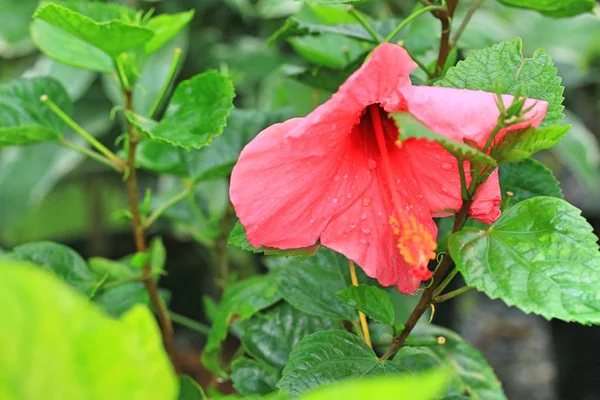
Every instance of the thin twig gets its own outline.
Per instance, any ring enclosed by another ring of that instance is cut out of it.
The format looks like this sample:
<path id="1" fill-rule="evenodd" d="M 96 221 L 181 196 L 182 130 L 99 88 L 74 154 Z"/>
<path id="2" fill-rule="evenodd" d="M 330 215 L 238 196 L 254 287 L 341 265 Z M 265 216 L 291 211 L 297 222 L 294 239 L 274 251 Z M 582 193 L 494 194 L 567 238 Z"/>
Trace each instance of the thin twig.
<path id="1" fill-rule="evenodd" d="M 148 113 L 148 117 L 151 118 L 154 116 L 163 101 L 165 96 L 175 77 L 180 60 L 182 52 L 182 48 L 176 48 L 174 51 L 174 55 L 167 78 L 163 85 L 159 94 L 156 98 L 151 108 Z"/>
<path id="2" fill-rule="evenodd" d="M 405 19 L 398 25 L 396 27 L 384 40 L 384 42 L 391 42 L 396 35 L 404 28 L 421 15 L 431 11 L 436 11 L 443 10 L 446 8 L 439 6 L 428 6 L 418 10 L 409 16 Z"/>
<path id="3" fill-rule="evenodd" d="M 373 38 L 374 42 L 378 44 L 382 42 L 382 38 L 381 37 L 366 20 L 362 14 L 352 6 L 348 6 L 347 10 L 352 17 L 367 31 L 372 38 Z"/>
<path id="4" fill-rule="evenodd" d="M 58 140 L 60 144 L 72 150 L 97 161 L 113 169 L 118 172 L 122 172 L 122 168 L 116 165 L 107 158 L 101 154 L 89 149 L 85 147 L 80 146 L 70 141 L 63 137 Z"/>
<path id="5" fill-rule="evenodd" d="M 442 303 L 469 291 L 473 289 L 475 287 L 471 286 L 466 286 L 453 291 L 452 291 L 440 296 L 434 297 L 433 302 L 436 304 Z"/>
<path id="6" fill-rule="evenodd" d="M 171 207 L 187 197 L 191 189 L 191 185 L 184 190 L 171 198 L 164 203 L 150 214 L 150 215 L 145 221 L 143 225 L 146 230 L 151 227 L 154 222 L 166 211 Z"/>
<path id="7" fill-rule="evenodd" d="M 483 2 L 485 0 L 474 0 L 471 6 L 468 10 L 451 40 L 451 47 L 455 46 L 462 34 L 472 17 L 478 8 Z"/>
<path id="8" fill-rule="evenodd" d="M 361 328 L 365 342 L 369 347 L 372 347 L 372 343 L 369 330 L 368 325 L 365 314 L 359 310 L 359 317 Z M 356 287 L 358 286 L 358 281 L 356 273 L 356 269 L 353 261 L 348 260 L 349 269 L 351 278 L 352 285 Z"/>
<path id="9" fill-rule="evenodd" d="M 168 312 L 170 317 L 172 321 L 204 335 L 209 335 L 211 328 L 208 326 L 192 319 L 169 310 Z"/>

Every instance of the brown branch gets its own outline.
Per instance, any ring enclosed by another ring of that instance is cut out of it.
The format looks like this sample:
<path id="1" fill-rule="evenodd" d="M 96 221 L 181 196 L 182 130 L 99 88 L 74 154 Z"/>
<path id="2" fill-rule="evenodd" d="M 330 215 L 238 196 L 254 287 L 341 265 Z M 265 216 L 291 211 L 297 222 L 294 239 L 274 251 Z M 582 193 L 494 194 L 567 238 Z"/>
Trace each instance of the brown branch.
<path id="1" fill-rule="evenodd" d="M 442 72 L 444 66 L 452 48 L 451 37 L 451 22 L 459 0 L 448 0 L 446 9 L 433 12 L 433 15 L 440 20 L 442 32 L 441 30 L 440 46 L 434 76 L 439 76 Z"/>
<path id="2" fill-rule="evenodd" d="M 128 150 L 126 180 L 126 185 L 129 205 L 132 216 L 132 224 L 136 246 L 138 252 L 145 252 L 147 248 L 144 232 L 144 227 L 141 215 L 138 196 L 138 188 L 135 165 L 135 159 L 137 146 L 139 142 L 139 135 L 130 122 L 126 120 L 128 139 Z M 148 261 L 144 266 L 143 271 L 143 281 L 157 315 L 161 328 L 166 350 L 175 368 L 177 368 L 175 348 L 174 347 L 174 333 L 172 324 L 167 310 L 159 295 L 158 287 L 153 279 L 151 266 Z M 132 110 L 132 93 L 126 90 L 125 95 L 125 110 Z"/>

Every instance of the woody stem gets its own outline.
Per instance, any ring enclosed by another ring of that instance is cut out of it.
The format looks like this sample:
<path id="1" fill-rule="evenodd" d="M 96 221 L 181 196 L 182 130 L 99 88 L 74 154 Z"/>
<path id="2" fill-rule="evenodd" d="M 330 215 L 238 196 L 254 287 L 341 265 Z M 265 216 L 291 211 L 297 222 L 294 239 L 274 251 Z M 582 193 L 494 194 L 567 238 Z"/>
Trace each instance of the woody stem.
<path id="1" fill-rule="evenodd" d="M 359 311 L 359 316 L 360 324 L 364 339 L 365 343 L 370 347 L 372 347 L 372 343 L 366 317 L 363 312 Z M 358 281 L 354 262 L 348 259 L 349 268 L 351 279 L 352 285 L 356 287 L 358 286 Z"/>

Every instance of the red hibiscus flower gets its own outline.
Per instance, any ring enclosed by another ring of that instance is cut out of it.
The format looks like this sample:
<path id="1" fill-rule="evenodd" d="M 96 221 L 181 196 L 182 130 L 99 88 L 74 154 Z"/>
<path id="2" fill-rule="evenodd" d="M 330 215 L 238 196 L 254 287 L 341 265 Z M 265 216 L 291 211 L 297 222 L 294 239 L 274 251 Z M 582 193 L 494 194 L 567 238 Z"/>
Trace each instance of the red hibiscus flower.
<path id="1" fill-rule="evenodd" d="M 243 150 L 231 176 L 230 196 L 238 217 L 246 229 L 248 241 L 253 245 L 284 249 L 307 247 L 317 242 L 343 254 L 360 265 L 368 276 L 377 278 L 383 286 L 395 285 L 402 293 L 413 293 L 431 274 L 427 268 L 429 260 L 435 257 L 437 229 L 432 217 L 448 215 L 448 210 L 458 210 L 462 204 L 460 179 L 457 160 L 437 143 L 417 138 L 397 142 L 399 131 L 387 112 L 408 111 L 437 133 L 461 142 L 467 137 L 483 146 L 496 125 L 499 114 L 495 93 L 411 85 L 409 74 L 416 66 L 403 48 L 392 44 L 381 44 L 369 59 L 343 84 L 332 98 L 305 117 L 292 119 L 265 129 Z M 499 217 L 501 197 L 498 177 L 495 172 L 480 189 L 470 211 L 470 217 L 488 223 Z M 524 107 L 534 106 L 525 125 L 538 126 L 545 115 L 547 103 L 528 99 Z M 504 96 L 504 104 L 510 104 L 513 96 Z"/>

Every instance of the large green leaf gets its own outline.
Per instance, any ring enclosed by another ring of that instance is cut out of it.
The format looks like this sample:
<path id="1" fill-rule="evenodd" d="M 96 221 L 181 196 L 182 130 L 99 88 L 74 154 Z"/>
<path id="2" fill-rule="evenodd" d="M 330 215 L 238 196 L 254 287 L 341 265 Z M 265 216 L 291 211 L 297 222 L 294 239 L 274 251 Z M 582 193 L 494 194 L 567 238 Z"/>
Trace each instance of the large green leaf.
<path id="1" fill-rule="evenodd" d="M 275 368 L 277 372 L 281 371 L 287 363 L 290 352 L 302 338 L 314 332 L 341 328 L 341 324 L 330 319 L 308 315 L 285 303 L 284 304 L 279 305 L 265 313 L 259 313 L 242 325 L 242 342 L 248 353 L 256 359 L 261 360 Z"/>
<path id="2" fill-rule="evenodd" d="M 500 182 L 503 194 L 508 191 L 512 192 L 514 196 L 511 201 L 511 205 L 536 196 L 550 196 L 560 198 L 564 197 L 558 181 L 547 167 L 538 161 L 533 159 L 526 159 L 518 163 L 502 164 L 499 170 Z"/>
<path id="3" fill-rule="evenodd" d="M 399 140 L 404 140 L 412 138 L 421 139 L 439 143 L 445 149 L 462 160 L 469 160 L 491 165 L 496 165 L 495 161 L 483 152 L 466 144 L 457 142 L 435 133 L 410 113 L 406 112 L 397 112 L 391 114 L 400 131 Z"/>
<path id="4" fill-rule="evenodd" d="M 499 298 L 509 305 L 513 305 L 528 313 L 533 312 L 549 319 L 554 318 L 587 324 L 600 322 L 600 254 L 597 243 L 598 239 L 592 232 L 592 228 L 586 220 L 580 216 L 580 210 L 560 199 L 549 197 L 536 197 L 519 203 L 504 213 L 489 229 L 484 231 L 468 229 L 454 234 L 450 239 L 450 252 L 467 283 L 486 293 L 490 298 Z"/>
<path id="5" fill-rule="evenodd" d="M 0 14 L 0 55 L 4 58 L 12 58 L 22 56 L 27 54 L 35 49 L 28 32 L 28 25 L 32 15 L 37 6 L 38 0 L 22 0 L 18 1 L 10 0 L 0 0 L 0 10 L 3 10 Z"/>
<path id="6" fill-rule="evenodd" d="M 405 347 L 394 357 L 394 362 L 409 369 L 414 373 L 429 370 L 433 368 L 446 367 L 450 372 L 451 382 L 445 393 L 444 399 L 459 399 L 466 398 L 476 400 L 506 400 L 501 385 L 492 368 L 480 353 L 458 335 L 450 330 L 432 325 L 420 326 L 409 338 L 413 339 L 428 340 L 432 341 L 436 338 L 442 336 L 446 339 L 446 344 L 430 347 Z"/>
<path id="7" fill-rule="evenodd" d="M 96 278 L 85 261 L 80 255 L 70 248 L 61 244 L 50 242 L 39 242 L 25 244 L 14 248 L 12 255 L 15 259 L 25 260 L 48 269 L 54 273 L 69 285 L 83 292 L 88 292 L 92 289 L 96 282 Z"/>
<path id="8" fill-rule="evenodd" d="M 114 58 L 126 51 L 135 49 L 140 47 L 150 40 L 154 35 L 153 31 L 122 19 L 103 20 L 97 17 L 102 13 L 102 18 L 115 7 L 99 3 L 86 6 L 88 14 L 96 18 L 80 13 L 76 3 L 66 3 L 62 5 L 54 3 L 43 3 L 36 11 L 33 17 L 46 22 L 83 41 L 97 48 Z"/>
<path id="9" fill-rule="evenodd" d="M 177 394 L 177 380 L 163 347 L 158 327 L 150 311 L 145 307 L 136 307 L 118 321 L 108 317 L 49 273 L 29 265 L 3 259 L 0 263 L 0 307 L 3 311 L 3 327 L 0 332 L 0 398 L 28 400 L 41 399 L 112 399 L 116 398 L 139 399 L 174 399 Z"/>
<path id="10" fill-rule="evenodd" d="M 66 126 L 39 98 L 43 95 L 48 95 L 65 113 L 70 114 L 72 109 L 72 104 L 66 92 L 58 82 L 50 78 L 34 78 L 32 79 L 19 79 L 0 85 L 0 147 L 10 145 L 22 145 L 57 139 L 61 136 Z"/>
<path id="11" fill-rule="evenodd" d="M 258 395 L 264 395 L 275 391 L 277 382 L 279 379 L 279 371 L 275 368 L 262 362 L 243 357 L 232 363 L 232 371 L 231 378 L 235 389 L 241 394 L 245 396 Z"/>
<path id="12" fill-rule="evenodd" d="M 372 286 L 362 284 L 358 286 L 350 286 L 337 293 L 337 296 L 343 300 L 348 305 L 364 313 L 375 321 L 388 325 L 393 326 L 395 322 L 395 313 L 393 304 L 389 296 L 386 292 L 379 288 Z"/>
<path id="13" fill-rule="evenodd" d="M 456 66 L 449 69 L 444 79 L 436 82 L 437 86 L 451 87 L 455 88 L 477 90 L 524 96 L 529 98 L 543 100 L 549 103 L 547 114 L 542 123 L 542 127 L 559 125 L 563 118 L 562 94 L 564 89 L 561 85 L 561 79 L 557 75 L 557 71 L 549 55 L 541 49 L 536 50 L 532 58 L 525 58 L 522 53 L 522 40 L 518 38 L 513 40 L 499 43 L 471 54 L 466 60 L 459 62 Z"/>
<path id="14" fill-rule="evenodd" d="M 302 400 L 338 400 L 361 399 L 399 399 L 422 400 L 433 400 L 438 399 L 443 392 L 449 381 L 449 376 L 446 370 L 436 370 L 410 376 L 396 377 L 398 376 L 372 378 L 368 379 L 343 382 L 314 390 L 305 394 L 299 398 Z"/>
<path id="15" fill-rule="evenodd" d="M 569 17 L 588 12 L 592 12 L 596 4 L 595 0 L 497 0 L 501 3 L 508 6 L 534 10 L 551 17 Z"/>
<path id="16" fill-rule="evenodd" d="M 365 344 L 358 336 L 342 330 L 316 332 L 306 337 L 298 343 L 290 355 L 289 361 L 282 373 L 282 379 L 278 382 L 277 387 L 292 396 L 296 396 L 311 389 L 324 385 L 351 378 L 357 378 L 372 375 L 382 375 L 402 371 L 406 369 L 388 361 L 380 361 L 374 351 Z"/>
<path id="17" fill-rule="evenodd" d="M 329 318 L 345 320 L 353 320 L 357 318 L 356 312 L 334 294 L 347 286 L 343 271 L 348 269 L 346 258 L 328 249 L 321 248 L 312 256 L 304 260 L 297 258 L 288 258 L 284 266 L 280 267 L 279 280 L 279 291 L 282 297 L 290 304 L 296 308 L 308 314 Z"/>
<path id="18" fill-rule="evenodd" d="M 202 360 L 205 367 L 214 372 L 224 376 L 224 373 L 220 367 L 219 357 L 221 344 L 227 335 L 229 324 L 235 316 L 238 322 L 249 318 L 257 312 L 272 305 L 282 298 L 277 289 L 277 280 L 275 274 L 270 274 L 261 276 L 255 276 L 237 283 L 227 288 L 217 309 L 212 328 L 208 336 L 207 341 L 202 354 Z"/>
<path id="19" fill-rule="evenodd" d="M 164 118 L 148 132 L 149 136 L 156 140 L 162 141 L 188 149 L 193 148 L 198 149 L 210 144 L 215 137 L 221 135 L 226 124 L 227 118 L 233 107 L 234 89 L 230 79 L 216 71 L 207 71 L 179 84 L 166 110 Z"/>

